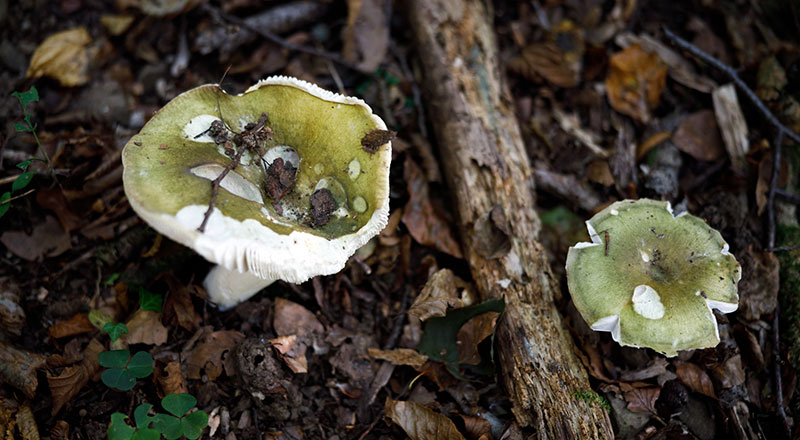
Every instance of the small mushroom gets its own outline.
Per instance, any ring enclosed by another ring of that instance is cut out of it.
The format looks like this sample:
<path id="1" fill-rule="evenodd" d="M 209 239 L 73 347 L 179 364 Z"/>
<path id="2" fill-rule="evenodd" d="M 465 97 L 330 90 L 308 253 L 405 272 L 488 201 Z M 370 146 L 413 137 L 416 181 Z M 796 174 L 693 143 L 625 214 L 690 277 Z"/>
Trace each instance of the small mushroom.
<path id="1" fill-rule="evenodd" d="M 741 269 L 720 234 L 701 219 L 684 212 L 674 216 L 669 202 L 642 199 L 615 202 L 592 217 L 586 224 L 592 242 L 578 243 L 569 249 L 566 266 L 568 285 L 574 304 L 591 328 L 598 331 L 610 331 L 614 340 L 622 345 L 651 348 L 668 356 L 675 356 L 679 350 L 713 347 L 719 343 L 719 334 L 713 308 L 724 314 L 735 311 L 738 306 L 737 284 L 741 277 Z"/>
<path id="2" fill-rule="evenodd" d="M 227 308 L 245 300 L 277 279 L 299 284 L 314 276 L 335 273 L 342 269 L 350 256 L 387 225 L 391 142 L 386 142 L 375 155 L 362 150 L 361 139 L 370 132 L 386 129 L 384 122 L 360 99 L 339 95 L 294 78 L 274 77 L 261 81 L 242 94 L 233 97 L 221 91 L 217 85 L 204 85 L 179 95 L 156 113 L 137 135 L 133 136 L 123 150 L 123 183 L 130 205 L 147 223 L 162 234 L 193 249 L 216 265 L 203 282 L 211 301 Z M 199 230 L 212 197 L 212 183 L 246 145 L 240 161 L 221 181 L 206 228 Z M 358 174 L 351 173 L 353 162 L 358 163 Z M 324 192 L 322 203 L 313 194 Z"/>

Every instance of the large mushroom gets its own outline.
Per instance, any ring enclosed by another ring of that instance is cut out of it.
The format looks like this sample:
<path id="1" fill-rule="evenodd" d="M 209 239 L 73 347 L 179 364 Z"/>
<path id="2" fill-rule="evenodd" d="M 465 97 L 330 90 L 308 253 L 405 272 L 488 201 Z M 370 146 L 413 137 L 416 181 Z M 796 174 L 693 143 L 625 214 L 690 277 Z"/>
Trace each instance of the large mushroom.
<path id="1" fill-rule="evenodd" d="M 250 297 L 277 279 L 299 284 L 314 276 L 332 274 L 341 270 L 351 255 L 386 226 L 388 216 L 391 143 L 382 139 L 385 124 L 362 100 L 329 92 L 307 82 L 287 77 L 272 77 L 261 81 L 237 97 L 226 94 L 216 85 L 204 85 L 181 94 L 161 109 L 123 148 L 124 189 L 132 207 L 150 226 L 169 238 L 191 248 L 216 265 L 203 282 L 211 301 L 228 308 Z M 207 224 L 201 228 L 212 197 L 212 181 L 221 174 L 253 130 L 261 130 L 240 161 L 221 182 Z M 380 145 L 361 145 L 364 139 L 380 139 Z"/>
<path id="2" fill-rule="evenodd" d="M 566 266 L 569 290 L 575 306 L 592 329 L 611 332 L 613 339 L 622 345 L 651 348 L 669 356 L 675 356 L 678 350 L 712 347 L 719 343 L 719 334 L 713 310 L 728 314 L 738 308 L 737 284 L 741 277 L 741 269 L 719 232 L 711 228 L 702 219 L 685 213 L 674 215 L 669 202 L 642 199 L 615 202 L 585 222 L 592 242 L 578 243 L 569 249 Z"/>

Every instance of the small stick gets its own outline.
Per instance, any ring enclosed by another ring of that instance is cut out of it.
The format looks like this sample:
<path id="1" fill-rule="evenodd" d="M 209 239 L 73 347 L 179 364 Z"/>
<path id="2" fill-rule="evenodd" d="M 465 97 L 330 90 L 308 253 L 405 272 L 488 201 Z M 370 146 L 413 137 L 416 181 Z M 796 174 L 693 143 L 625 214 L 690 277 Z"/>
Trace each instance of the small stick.
<path id="1" fill-rule="evenodd" d="M 773 145 L 773 150 L 772 171 L 769 188 L 767 204 L 768 218 L 768 244 L 767 249 L 770 250 L 774 249 L 775 243 L 775 228 L 774 201 L 779 171 L 784 132 L 779 130 Z"/>
<path id="2" fill-rule="evenodd" d="M 213 209 L 221 181 L 226 177 L 228 173 L 238 165 L 242 156 L 246 149 L 244 146 L 240 146 L 240 147 L 233 159 L 217 177 L 212 182 L 212 191 L 208 209 L 205 213 L 203 221 L 197 230 L 202 233 L 203 233 L 207 224 Z"/>
<path id="3" fill-rule="evenodd" d="M 791 431 L 789 425 L 786 412 L 783 403 L 783 391 L 781 369 L 780 342 L 779 327 L 779 311 L 777 306 L 773 318 L 773 359 L 774 367 L 773 371 L 774 377 L 776 402 L 775 403 L 778 415 L 781 419 L 786 438 L 788 438 Z"/>
<path id="4" fill-rule="evenodd" d="M 0 200 L 0 205 L 6 204 L 11 202 L 12 201 L 26 196 L 30 194 L 36 190 L 34 189 L 30 189 L 24 193 L 11 197 L 8 199 L 1 201 Z"/>

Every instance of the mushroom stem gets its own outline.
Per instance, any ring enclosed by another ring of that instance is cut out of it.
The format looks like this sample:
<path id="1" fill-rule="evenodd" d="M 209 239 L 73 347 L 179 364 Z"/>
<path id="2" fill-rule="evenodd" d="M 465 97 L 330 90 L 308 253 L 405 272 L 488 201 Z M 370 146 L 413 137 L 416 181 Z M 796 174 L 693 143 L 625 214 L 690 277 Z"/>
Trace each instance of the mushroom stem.
<path id="1" fill-rule="evenodd" d="M 211 301 L 218 305 L 221 310 L 229 309 L 273 283 L 274 279 L 263 279 L 255 276 L 248 272 L 239 272 L 235 270 L 230 270 L 220 265 L 216 265 L 209 273 L 206 277 L 203 284 Z"/>

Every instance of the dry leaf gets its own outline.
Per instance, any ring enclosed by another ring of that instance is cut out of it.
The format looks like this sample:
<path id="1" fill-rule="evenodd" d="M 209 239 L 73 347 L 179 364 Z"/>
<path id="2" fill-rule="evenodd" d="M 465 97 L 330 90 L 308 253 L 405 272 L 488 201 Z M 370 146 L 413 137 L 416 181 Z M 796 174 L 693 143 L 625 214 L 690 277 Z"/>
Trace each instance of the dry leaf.
<path id="1" fill-rule="evenodd" d="M 650 136 L 646 139 L 637 147 L 636 156 L 636 161 L 640 160 L 653 148 L 660 144 L 667 139 L 671 138 L 672 134 L 667 131 L 660 131 Z"/>
<path id="2" fill-rule="evenodd" d="M 690 155 L 698 160 L 709 161 L 713 161 L 722 157 L 723 153 L 722 140 L 718 129 L 714 112 L 710 110 L 702 110 L 688 116 L 677 128 L 672 137 L 673 143 L 682 151 Z"/>
<path id="3" fill-rule="evenodd" d="M 28 261 L 40 261 L 45 257 L 53 257 L 61 254 L 71 248 L 70 236 L 61 227 L 58 221 L 53 216 L 47 216 L 45 222 L 37 223 L 33 228 L 32 234 L 28 235 L 22 231 L 7 231 L 0 235 L 0 241 L 10 251 L 16 255 Z"/>
<path id="4" fill-rule="evenodd" d="M 460 328 L 457 335 L 459 358 L 459 363 L 464 364 L 476 365 L 480 364 L 482 359 L 478 351 L 478 345 L 485 339 L 493 334 L 499 313 L 495 312 L 488 312 L 476 316 L 471 319 Z"/>
<path id="5" fill-rule="evenodd" d="M 123 341 L 129 344 L 136 344 L 161 345 L 167 342 L 168 334 L 168 330 L 161 322 L 162 314 L 148 310 L 138 309 L 126 324 L 128 330 L 128 334 L 122 336 Z"/>
<path id="6" fill-rule="evenodd" d="M 648 413 L 657 414 L 654 405 L 660 394 L 661 389 L 656 387 L 651 387 L 649 388 L 634 388 L 624 393 L 624 397 L 627 403 L 627 407 L 630 411 L 642 413 Z"/>
<path id="7" fill-rule="evenodd" d="M 19 407 L 16 416 L 16 424 L 23 440 L 39 440 L 40 438 L 37 425 L 32 411 L 27 401 Z"/>
<path id="8" fill-rule="evenodd" d="M 210 380 L 214 380 L 222 374 L 224 359 L 227 353 L 233 349 L 240 340 L 244 339 L 244 335 L 239 332 L 231 330 L 221 330 L 206 335 L 203 342 L 196 347 L 189 356 L 186 362 L 186 371 L 189 379 L 200 379 L 203 369 Z"/>
<path id="9" fill-rule="evenodd" d="M 419 353 L 415 350 L 406 348 L 402 348 L 391 350 L 383 350 L 375 348 L 368 348 L 368 354 L 374 358 L 387 361 L 394 365 L 402 365 L 411 366 L 415 368 L 420 368 L 428 359 L 428 357 Z"/>
<path id="10" fill-rule="evenodd" d="M 645 123 L 649 121 L 652 111 L 659 104 L 660 96 L 666 82 L 667 69 L 657 55 L 646 52 L 637 43 L 610 57 L 609 71 L 605 84 L 610 104 L 617 111 Z"/>
<path id="11" fill-rule="evenodd" d="M 85 27 L 78 27 L 51 35 L 40 44 L 33 54 L 26 76 L 28 78 L 37 78 L 47 76 L 56 79 L 64 86 L 70 87 L 86 84 L 89 79 L 89 62 L 90 58 L 89 45 L 92 41 Z"/>
<path id="12" fill-rule="evenodd" d="M 445 416 L 416 403 L 407 401 L 397 401 L 387 398 L 385 409 L 385 415 L 402 428 L 412 440 L 427 440 L 431 439 L 444 440 L 465 440 L 452 421 Z"/>
<path id="13" fill-rule="evenodd" d="M 279 336 L 296 335 L 301 338 L 311 333 L 323 334 L 324 328 L 314 314 L 301 305 L 281 298 L 276 298 L 273 325 L 274 330 Z"/>
<path id="14" fill-rule="evenodd" d="M 388 21 L 385 15 L 385 3 L 381 0 L 347 0 L 348 14 L 346 27 L 343 36 L 343 55 L 346 60 L 357 63 L 359 68 L 366 72 L 372 72 L 380 65 L 386 54 L 390 42 Z"/>
<path id="15" fill-rule="evenodd" d="M 779 286 L 779 261 L 774 253 L 758 251 L 751 244 L 744 252 L 736 254 L 741 266 L 742 278 L 738 285 L 740 300 L 739 314 L 749 321 L 757 321 L 763 315 L 772 314 L 777 307 Z"/>
<path id="16" fill-rule="evenodd" d="M 28 351 L 20 350 L 4 342 L 0 342 L 0 382 L 8 384 L 20 390 L 29 398 L 33 398 L 38 384 L 36 370 L 44 365 L 46 358 L 42 356 Z"/>
<path id="17" fill-rule="evenodd" d="M 67 320 L 62 320 L 51 326 L 48 330 L 50 337 L 55 339 L 87 333 L 95 331 L 96 329 L 89 320 L 87 313 L 80 313 Z"/>
<path id="18" fill-rule="evenodd" d="M 453 223 L 444 219 L 436 210 L 430 198 L 430 191 L 428 183 L 420 168 L 408 154 L 405 163 L 404 176 L 408 186 L 409 199 L 404 209 L 402 220 L 409 230 L 412 237 L 419 243 L 426 246 L 431 246 L 442 252 L 449 254 L 457 258 L 463 258 L 460 245 L 449 226 Z"/>
<path id="19" fill-rule="evenodd" d="M 109 34 L 113 36 L 119 36 L 126 32 L 135 19 L 135 17 L 131 15 L 121 15 L 103 14 L 100 19 L 101 24 L 105 27 Z"/>
<path id="20" fill-rule="evenodd" d="M 536 83 L 541 76 L 550 83 L 558 87 L 568 88 L 577 86 L 580 82 L 583 68 L 583 57 L 585 49 L 582 33 L 572 22 L 565 20 L 558 24 L 550 35 L 549 41 L 531 44 L 524 48 L 520 56 L 513 59 L 509 62 L 509 69 Z"/>
<path id="21" fill-rule="evenodd" d="M 172 394 L 189 393 L 188 388 L 184 377 L 182 371 L 180 362 L 176 361 L 170 361 L 164 368 L 163 373 L 157 376 L 159 382 L 165 395 Z"/>
<path id="22" fill-rule="evenodd" d="M 280 336 L 274 339 L 268 340 L 278 351 L 281 358 L 294 373 L 307 373 L 308 367 L 306 356 L 307 346 L 303 343 L 298 341 L 295 334 L 290 336 Z"/>
<path id="23" fill-rule="evenodd" d="M 0 334 L 4 333 L 9 335 L 20 336 L 26 324 L 26 316 L 23 307 L 19 305 L 20 299 L 20 290 L 15 280 L 11 278 L 0 279 Z"/>
<path id="24" fill-rule="evenodd" d="M 456 285 L 455 276 L 450 269 L 441 269 L 433 274 L 426 283 L 422 290 L 408 310 L 408 315 L 424 321 L 432 317 L 440 317 L 445 316 L 448 307 L 457 308 L 465 306 L 459 297 Z"/>
<path id="25" fill-rule="evenodd" d="M 606 186 L 613 186 L 615 181 L 606 160 L 596 160 L 588 164 L 586 172 L 587 177 L 590 181 Z"/>
<path id="26" fill-rule="evenodd" d="M 476 416 L 459 415 L 462 419 L 464 423 L 464 428 L 469 439 L 473 439 L 480 440 L 485 438 L 489 439 L 493 438 L 491 433 L 492 429 L 491 423 L 486 419 L 482 417 Z"/>
<path id="27" fill-rule="evenodd" d="M 71 366 L 66 368 L 57 376 L 52 376 L 48 371 L 47 378 L 53 401 L 52 415 L 57 414 L 64 404 L 77 394 L 89 380 L 100 368 L 100 366 L 97 360 L 97 355 L 104 350 L 103 346 L 96 338 L 92 339 L 83 352 L 84 356 L 80 364 Z"/>
<path id="28" fill-rule="evenodd" d="M 674 364 L 676 368 L 676 373 L 681 382 L 693 391 L 716 399 L 717 398 L 710 378 L 704 370 L 695 364 L 677 361 Z"/>
<path id="29" fill-rule="evenodd" d="M 188 287 L 181 283 L 179 279 L 170 273 L 160 277 L 169 285 L 170 294 L 166 300 L 163 308 L 166 322 L 171 323 L 175 322 L 188 331 L 194 332 L 197 327 L 199 321 L 199 317 L 195 310 L 191 300 L 191 293 Z"/>

